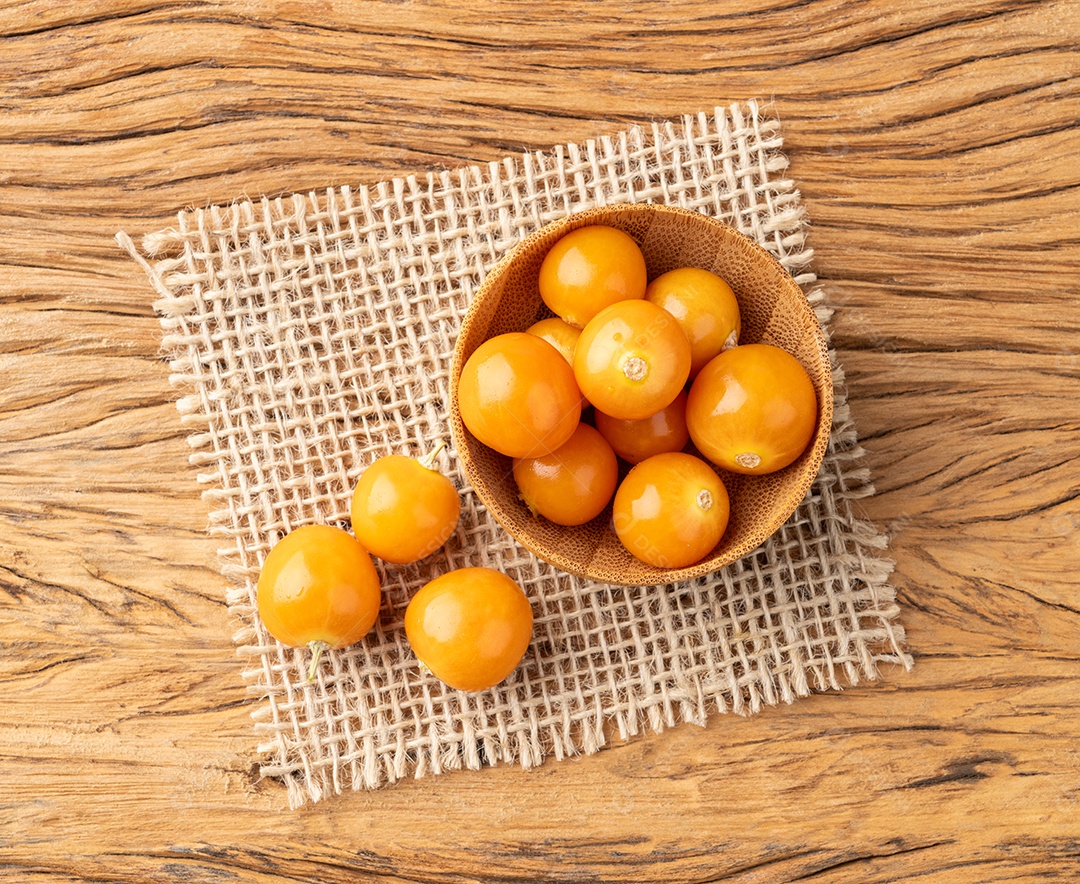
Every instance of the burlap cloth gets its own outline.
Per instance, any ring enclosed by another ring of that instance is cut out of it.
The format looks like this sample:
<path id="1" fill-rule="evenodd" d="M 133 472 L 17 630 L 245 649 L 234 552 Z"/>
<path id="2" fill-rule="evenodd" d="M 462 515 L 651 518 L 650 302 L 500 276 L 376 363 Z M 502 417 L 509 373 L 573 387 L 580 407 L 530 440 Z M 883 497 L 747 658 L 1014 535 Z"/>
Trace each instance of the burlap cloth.
<path id="1" fill-rule="evenodd" d="M 704 724 L 711 711 L 748 713 L 807 694 L 875 678 L 881 662 L 908 664 L 882 536 L 853 515 L 851 501 L 873 493 L 849 413 L 842 371 L 835 368 L 836 409 L 831 446 L 815 485 L 790 521 L 756 553 L 709 578 L 660 587 L 628 588 L 589 583 L 559 572 L 522 549 L 490 518 L 465 483 L 452 450 L 440 464 L 461 485 L 463 508 L 459 530 L 443 551 L 417 566 L 382 566 L 386 600 L 379 624 L 363 643 L 325 656 L 314 683 L 304 683 L 309 653 L 281 646 L 260 626 L 253 592 L 264 555 L 286 531 L 311 522 L 347 524 L 351 489 L 367 463 L 390 452 L 418 455 L 449 434 L 445 419 L 450 359 L 460 319 L 484 275 L 520 238 L 566 213 L 601 204 L 651 201 L 683 206 L 718 217 L 765 245 L 804 287 L 814 282 L 803 237 L 806 219 L 784 157 L 777 119 L 753 101 L 483 165 L 295 196 L 181 212 L 174 227 L 145 237 L 140 251 L 121 233 L 119 239 L 146 269 L 154 287 L 180 413 L 210 508 L 210 530 L 218 538 L 245 681 L 258 700 L 253 713 L 262 773 L 285 780 L 292 806 L 347 788 L 374 788 L 408 777 L 507 762 L 529 767 L 684 722 Z M 500 687 L 478 694 L 457 693 L 421 671 L 403 636 L 403 608 L 417 587 L 447 568 L 493 566 L 522 585 L 535 609 L 535 638 L 521 667 Z M 821 290 L 808 294 L 823 324 L 831 315 Z"/>

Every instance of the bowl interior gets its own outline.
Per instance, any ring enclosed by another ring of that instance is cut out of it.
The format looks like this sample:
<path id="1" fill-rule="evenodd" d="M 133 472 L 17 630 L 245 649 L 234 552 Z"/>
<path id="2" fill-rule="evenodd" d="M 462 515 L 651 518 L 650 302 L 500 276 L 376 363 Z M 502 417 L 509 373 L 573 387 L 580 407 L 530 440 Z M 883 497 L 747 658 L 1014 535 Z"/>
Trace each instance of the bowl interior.
<path id="1" fill-rule="evenodd" d="M 785 522 L 803 498 L 819 468 L 827 446 L 832 420 L 832 379 L 825 336 L 799 286 L 768 252 L 729 226 L 695 212 L 655 205 L 625 205 L 588 210 L 549 224 L 523 241 L 489 273 L 469 308 L 459 334 L 452 363 L 450 417 L 452 435 L 469 482 L 492 515 L 510 534 L 537 556 L 570 573 L 602 582 L 626 585 L 654 585 L 708 574 L 748 554 Z M 741 343 L 766 342 L 791 352 L 807 370 L 817 392 L 820 418 L 813 440 L 798 460 L 783 470 L 766 476 L 748 477 L 716 469 L 730 492 L 732 506 L 730 523 L 720 542 L 704 560 L 683 569 L 661 569 L 636 559 L 620 544 L 612 525 L 611 506 L 584 527 L 564 528 L 532 515 L 519 499 L 510 459 L 484 446 L 466 430 L 457 407 L 457 385 L 463 363 L 484 340 L 502 333 L 523 331 L 536 321 L 551 314 L 539 295 L 537 281 L 542 260 L 552 245 L 569 231 L 590 224 L 606 224 L 623 230 L 636 240 L 645 255 L 649 281 L 670 269 L 693 266 L 712 271 L 729 282 L 738 299 L 742 321 Z"/>

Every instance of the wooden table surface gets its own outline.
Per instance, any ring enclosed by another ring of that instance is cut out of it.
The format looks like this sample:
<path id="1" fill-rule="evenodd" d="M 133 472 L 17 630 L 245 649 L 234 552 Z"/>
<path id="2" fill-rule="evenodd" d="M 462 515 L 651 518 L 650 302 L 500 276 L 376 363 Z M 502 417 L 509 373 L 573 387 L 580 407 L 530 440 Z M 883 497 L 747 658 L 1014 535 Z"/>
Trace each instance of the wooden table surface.
<path id="1" fill-rule="evenodd" d="M 619 2 L 400 0 L 341 2 L 11 0 L 0 8 L 0 828 L 0 877 L 23 881 L 424 881 L 1024 882 L 1080 880 L 1080 345 L 1077 288 L 1080 205 L 1080 5 L 1062 0 Z M 791 167 L 810 215 L 814 265 L 837 310 L 832 328 L 878 492 L 863 511 L 892 537 L 895 578 L 915 669 L 746 718 L 726 716 L 529 772 L 513 768 L 446 774 L 288 811 L 283 785 L 258 776 L 255 740 L 204 504 L 159 349 L 160 332 L 146 276 L 114 244 L 115 231 L 156 231 L 185 207 L 485 161 L 755 96 L 776 101 Z"/>

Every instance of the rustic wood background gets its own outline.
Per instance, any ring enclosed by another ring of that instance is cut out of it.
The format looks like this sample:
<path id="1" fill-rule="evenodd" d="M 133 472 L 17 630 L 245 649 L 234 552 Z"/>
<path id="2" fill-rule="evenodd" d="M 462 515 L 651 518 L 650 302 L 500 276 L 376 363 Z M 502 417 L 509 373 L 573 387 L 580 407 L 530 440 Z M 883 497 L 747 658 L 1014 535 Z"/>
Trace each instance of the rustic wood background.
<path id="1" fill-rule="evenodd" d="M 1080 5 L 1062 0 L 728 0 L 716 2 L 513 0 L 62 2 L 15 0 L 0 7 L 0 875 L 18 881 L 458 881 L 991 882 L 1080 879 L 1080 433 L 1080 317 L 1077 310 L 1080 203 Z M 258 779 L 251 725 L 203 504 L 158 347 L 159 330 L 146 277 L 112 242 L 115 231 L 156 231 L 185 206 L 347 183 L 372 183 L 394 174 L 487 160 L 750 97 L 774 98 L 792 167 L 811 217 L 815 266 L 836 304 L 835 337 L 878 491 L 864 512 L 892 536 L 895 574 L 916 669 L 884 672 L 884 681 L 745 718 L 722 717 L 529 773 L 505 768 L 412 781 L 375 794 L 348 794 L 290 813 L 281 784 Z"/>

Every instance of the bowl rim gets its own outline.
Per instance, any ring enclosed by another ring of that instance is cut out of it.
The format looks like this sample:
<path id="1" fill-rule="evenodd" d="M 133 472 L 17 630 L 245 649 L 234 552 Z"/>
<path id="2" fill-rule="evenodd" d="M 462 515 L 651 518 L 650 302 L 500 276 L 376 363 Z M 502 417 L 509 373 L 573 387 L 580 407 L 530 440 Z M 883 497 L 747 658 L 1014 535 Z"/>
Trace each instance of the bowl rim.
<path id="1" fill-rule="evenodd" d="M 513 539 L 543 561 L 575 576 L 612 585 L 631 586 L 665 585 L 713 574 L 750 555 L 789 520 L 816 480 L 829 447 L 834 415 L 834 387 L 831 355 L 826 334 L 800 286 L 775 256 L 754 239 L 715 217 L 690 209 L 653 203 L 614 203 L 569 213 L 542 225 L 511 248 L 487 273 L 471 299 L 457 332 L 450 366 L 448 419 L 455 451 L 471 489 L 494 519 Z M 463 345 L 476 321 L 487 295 L 517 256 L 558 229 L 570 230 L 601 221 L 613 213 L 647 211 L 655 214 L 686 217 L 723 230 L 745 241 L 760 258 L 773 265 L 801 296 L 794 304 L 812 332 L 821 362 L 824 394 L 819 397 L 818 424 L 807 448 L 812 451 L 812 458 L 805 462 L 796 482 L 777 508 L 783 515 L 750 533 L 737 554 L 710 556 L 692 565 L 669 569 L 656 569 L 658 580 L 654 583 L 612 580 L 610 574 L 598 576 L 586 567 L 556 551 L 541 549 L 531 539 L 512 530 L 506 523 L 502 505 L 485 494 L 486 481 L 471 458 L 463 457 L 467 439 L 457 402 L 461 370 L 468 356 L 463 353 Z"/>

